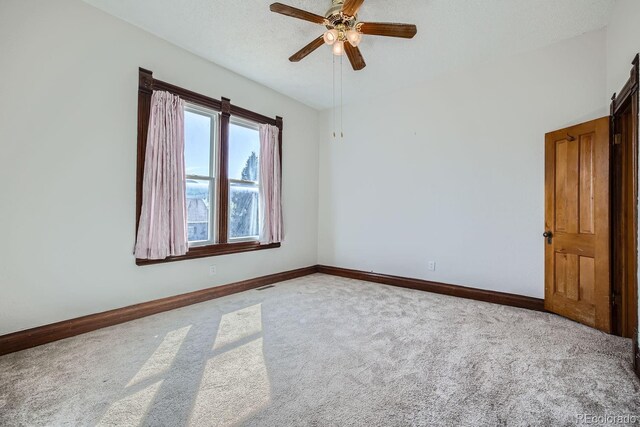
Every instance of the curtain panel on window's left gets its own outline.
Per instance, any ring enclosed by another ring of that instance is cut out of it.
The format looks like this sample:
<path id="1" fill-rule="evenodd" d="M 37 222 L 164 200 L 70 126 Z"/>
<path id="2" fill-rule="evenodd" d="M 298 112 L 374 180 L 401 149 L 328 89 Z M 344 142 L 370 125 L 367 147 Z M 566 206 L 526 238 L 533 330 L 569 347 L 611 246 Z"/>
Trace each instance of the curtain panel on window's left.
<path id="1" fill-rule="evenodd" d="M 142 204 L 134 254 L 139 259 L 164 259 L 170 256 L 178 256 L 186 254 L 188 250 L 186 210 L 184 145 L 184 101 L 177 96 L 165 91 L 154 91 L 151 100 L 151 107 L 145 156 L 142 196 Z"/>

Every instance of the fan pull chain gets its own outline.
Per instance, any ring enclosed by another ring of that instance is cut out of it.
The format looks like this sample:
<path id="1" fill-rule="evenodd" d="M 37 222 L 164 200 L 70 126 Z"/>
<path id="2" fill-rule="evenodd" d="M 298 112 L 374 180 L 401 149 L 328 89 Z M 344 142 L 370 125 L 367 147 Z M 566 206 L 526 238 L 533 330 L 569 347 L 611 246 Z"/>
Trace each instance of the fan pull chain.
<path id="1" fill-rule="evenodd" d="M 336 72 L 335 67 L 335 55 L 332 55 L 333 60 L 332 65 L 332 95 L 333 99 L 332 118 L 332 131 L 333 137 L 335 140 L 336 134 L 336 111 L 335 80 L 335 76 Z"/>
<path id="2" fill-rule="evenodd" d="M 337 119 L 336 118 L 338 107 L 336 101 L 336 57 L 337 56 L 333 55 L 332 84 L 332 95 L 333 99 L 332 118 L 332 134 L 334 139 L 336 138 L 336 134 L 338 129 Z M 340 66 L 339 88 L 340 92 L 339 97 L 339 106 L 340 122 L 339 126 L 340 134 L 340 138 L 344 138 L 343 127 L 343 56 L 345 55 L 340 55 L 340 59 L 339 68 Z"/>
<path id="3" fill-rule="evenodd" d="M 343 59 L 344 55 L 343 53 L 340 57 L 340 135 L 342 139 L 344 137 L 343 130 Z"/>

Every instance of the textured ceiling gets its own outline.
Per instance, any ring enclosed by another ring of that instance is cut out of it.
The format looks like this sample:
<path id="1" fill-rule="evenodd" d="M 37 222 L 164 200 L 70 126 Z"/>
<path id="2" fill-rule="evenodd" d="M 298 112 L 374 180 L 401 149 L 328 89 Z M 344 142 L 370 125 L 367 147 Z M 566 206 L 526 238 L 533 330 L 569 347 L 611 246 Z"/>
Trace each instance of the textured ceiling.
<path id="1" fill-rule="evenodd" d="M 365 36 L 360 46 L 367 65 L 363 71 L 353 72 L 344 57 L 344 101 L 387 93 L 417 82 L 427 80 L 447 71 L 492 57 L 512 54 L 537 48 L 605 26 L 615 0 L 366 0 L 359 13 L 359 20 L 415 23 L 418 28 L 418 36 L 410 40 Z M 321 26 L 269 12 L 269 0 L 83 0 L 97 7 L 213 62 L 316 108 L 327 108 L 333 106 L 332 87 L 332 55 L 328 47 L 323 46 L 299 63 L 290 63 L 287 58 L 322 32 Z M 279 0 L 284 3 L 322 15 L 331 4 L 331 0 Z"/>

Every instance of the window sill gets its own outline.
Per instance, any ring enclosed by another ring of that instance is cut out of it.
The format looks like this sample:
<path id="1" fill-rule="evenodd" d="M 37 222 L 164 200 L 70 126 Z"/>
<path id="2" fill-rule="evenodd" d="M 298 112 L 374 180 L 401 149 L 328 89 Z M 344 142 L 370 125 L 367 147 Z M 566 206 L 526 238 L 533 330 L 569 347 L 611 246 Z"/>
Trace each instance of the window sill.
<path id="1" fill-rule="evenodd" d="M 136 259 L 136 265 L 140 266 L 186 260 L 223 255 L 260 250 L 266 249 L 279 248 L 282 243 L 260 244 L 259 242 L 251 241 L 246 242 L 242 242 L 226 243 L 207 246 L 193 247 L 183 256 L 169 257 L 165 259 L 159 260 Z"/>

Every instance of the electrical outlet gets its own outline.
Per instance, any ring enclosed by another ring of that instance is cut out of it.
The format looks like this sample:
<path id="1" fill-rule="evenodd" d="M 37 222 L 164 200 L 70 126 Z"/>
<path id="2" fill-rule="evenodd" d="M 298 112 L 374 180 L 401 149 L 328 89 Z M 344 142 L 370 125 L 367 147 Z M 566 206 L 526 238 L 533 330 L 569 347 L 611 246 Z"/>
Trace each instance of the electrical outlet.
<path id="1" fill-rule="evenodd" d="M 215 265 L 211 265 L 209 268 L 209 275 L 211 276 L 216 275 L 216 267 Z"/>
<path id="2" fill-rule="evenodd" d="M 427 267 L 429 271 L 435 271 L 436 269 L 436 262 L 434 261 L 429 261 Z"/>

